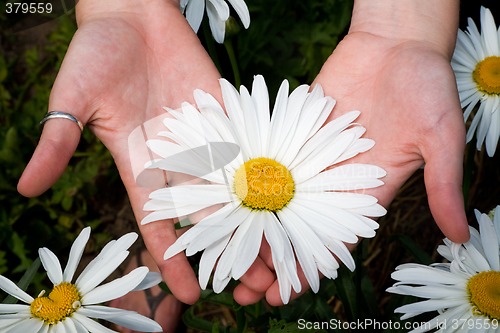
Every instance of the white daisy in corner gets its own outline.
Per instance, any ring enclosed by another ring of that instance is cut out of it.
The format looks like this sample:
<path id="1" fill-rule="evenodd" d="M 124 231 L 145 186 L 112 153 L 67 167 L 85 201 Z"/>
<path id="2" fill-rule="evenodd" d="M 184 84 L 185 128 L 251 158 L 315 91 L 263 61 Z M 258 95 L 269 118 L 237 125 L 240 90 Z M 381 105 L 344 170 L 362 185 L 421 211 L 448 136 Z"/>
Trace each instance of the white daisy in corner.
<path id="1" fill-rule="evenodd" d="M 102 319 L 133 330 L 147 332 L 161 332 L 162 328 L 154 321 L 135 312 L 104 306 L 97 305 L 120 297 L 131 291 L 145 289 L 157 284 L 162 280 L 159 273 L 150 272 L 147 267 L 139 267 L 122 277 L 99 286 L 125 259 L 129 254 L 128 249 L 138 237 L 136 233 L 130 233 L 115 241 L 109 242 L 97 257 L 91 261 L 79 276 L 74 283 L 72 281 L 90 235 L 90 228 L 86 227 L 82 231 L 73 244 L 70 253 L 68 262 L 63 272 L 59 261 L 55 254 L 46 248 L 41 248 L 39 252 L 42 263 L 50 280 L 54 286 L 51 292 L 47 296 L 43 290 L 38 297 L 34 298 L 23 291 L 8 279 L 0 275 L 0 288 L 9 294 L 27 304 L 0 304 L 0 332 L 24 333 L 69 332 L 116 332 L 89 318 Z"/>
<path id="2" fill-rule="evenodd" d="M 440 332 L 500 332 L 500 295 L 498 291 L 500 283 L 500 258 L 499 251 L 500 229 L 500 206 L 496 206 L 493 222 L 488 215 L 476 212 L 476 216 L 479 223 L 479 231 L 470 226 L 471 238 L 469 242 L 462 244 L 455 244 L 447 239 L 443 240 L 445 244 L 438 247 L 438 252 L 451 263 L 441 263 L 428 266 L 417 264 L 406 264 L 399 266 L 391 277 L 398 281 L 388 291 L 396 294 L 409 295 L 427 299 L 414 303 L 405 305 L 396 309 L 395 313 L 403 313 L 402 319 L 407 319 L 423 313 L 437 311 L 437 315 L 431 320 L 411 332 L 424 332 L 436 329 Z"/>
<path id="3" fill-rule="evenodd" d="M 230 9 L 227 3 L 223 0 L 180 0 L 180 8 L 182 13 L 186 15 L 186 18 L 192 28 L 196 33 L 198 31 L 202 21 L 205 9 L 209 19 L 209 25 L 214 39 L 219 43 L 223 43 L 225 34 L 226 22 L 230 16 Z M 250 24 L 250 16 L 248 8 L 244 0 L 228 0 L 240 18 L 246 30 Z"/>
<path id="4" fill-rule="evenodd" d="M 469 18 L 467 32 L 458 31 L 458 39 L 451 63 L 455 73 L 462 109 L 464 108 L 464 116 L 465 122 L 470 117 L 477 104 L 479 104 L 467 133 L 467 142 L 471 141 L 475 132 L 477 136 L 477 147 L 478 151 L 485 142 L 487 153 L 490 157 L 494 155 L 500 135 L 500 32 L 497 28 L 493 17 L 489 9 L 481 7 L 481 31 L 480 33 L 473 20 Z"/>
<path id="5" fill-rule="evenodd" d="M 180 237 L 165 253 L 165 260 L 185 250 L 188 256 L 204 250 L 199 267 L 199 285 L 205 289 L 215 265 L 213 288 L 216 293 L 222 291 L 231 278 L 238 279 L 247 271 L 258 255 L 263 235 L 269 244 L 283 302 L 288 303 L 292 287 L 297 293 L 302 289 L 297 274 L 296 259 L 300 265 L 312 290 L 317 293 L 319 286 L 319 272 L 330 279 L 337 276 L 338 263 L 334 254 L 353 271 L 355 263 L 344 243 L 356 243 L 359 237 L 374 237 L 378 224 L 370 218 L 384 215 L 386 211 L 372 195 L 350 192 L 380 186 L 386 173 L 379 167 L 366 164 L 342 163 L 374 146 L 373 140 L 362 137 L 366 129 L 353 122 L 361 113 L 354 110 L 326 124 L 336 101 L 325 95 L 318 84 L 310 93 L 308 85 L 301 85 L 290 94 L 287 80 L 281 84 L 271 118 L 267 86 L 262 76 L 255 76 L 251 94 L 243 85 L 239 92 L 223 78 L 220 82 L 227 117 L 222 107 L 211 95 L 198 90 L 194 94 L 198 109 L 184 102 L 181 112 L 170 110 L 172 117 L 163 121 L 168 131 L 159 133 L 168 140 L 148 140 L 148 147 L 162 158 L 150 166 L 170 171 L 180 171 L 208 180 L 203 184 L 183 184 L 154 191 L 143 209 L 152 212 L 143 219 L 143 223 L 189 215 L 212 206 L 221 208 L 204 218 Z M 203 147 L 210 147 L 210 154 L 200 153 Z M 213 160 L 203 159 L 209 154 Z"/>

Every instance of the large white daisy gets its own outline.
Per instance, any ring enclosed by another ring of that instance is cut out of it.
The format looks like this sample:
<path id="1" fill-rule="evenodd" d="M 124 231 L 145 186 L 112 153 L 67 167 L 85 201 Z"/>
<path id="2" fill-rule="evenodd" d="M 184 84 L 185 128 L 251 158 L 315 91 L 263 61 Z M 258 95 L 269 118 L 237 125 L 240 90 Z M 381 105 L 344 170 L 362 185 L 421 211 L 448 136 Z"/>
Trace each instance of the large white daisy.
<path id="1" fill-rule="evenodd" d="M 499 246 L 500 234 L 500 206 L 496 206 L 493 220 L 487 215 L 476 212 L 476 216 L 479 223 L 479 231 L 470 226 L 471 238 L 469 242 L 462 244 L 457 244 L 445 239 L 444 244 L 438 247 L 438 252 L 450 263 L 439 263 L 428 266 L 417 264 L 405 264 L 398 266 L 391 277 L 398 281 L 388 291 L 393 293 L 418 297 L 428 299 L 423 301 L 405 305 L 396 309 L 395 313 L 403 313 L 402 319 L 407 319 L 424 313 L 438 311 L 437 315 L 431 320 L 411 332 L 423 332 L 436 329 L 441 332 L 500 332 L 500 264 Z"/>
<path id="2" fill-rule="evenodd" d="M 497 28 L 493 17 L 489 9 L 481 7 L 480 15 L 481 19 L 481 33 L 478 29 L 473 20 L 469 18 L 467 32 L 459 30 L 457 42 L 452 61 L 452 66 L 455 72 L 461 105 L 464 109 L 464 116 L 465 122 L 470 116 L 478 103 L 479 105 L 467 133 L 467 142 L 471 141 L 475 133 L 477 133 L 477 147 L 478 151 L 485 142 L 487 153 L 490 157 L 494 155 L 500 135 L 500 32 Z"/>
<path id="3" fill-rule="evenodd" d="M 154 321 L 135 312 L 104 306 L 97 305 L 120 297 L 131 291 L 145 289 L 157 284 L 162 280 L 159 273 L 150 272 L 146 266 L 139 267 L 122 277 L 99 286 L 126 258 L 129 254 L 128 249 L 139 236 L 135 233 L 130 233 L 107 244 L 96 258 L 91 261 L 78 277 L 74 283 L 72 281 L 90 235 L 90 228 L 86 227 L 80 234 L 72 245 L 67 265 L 63 271 L 59 261 L 53 252 L 46 248 L 41 248 L 39 252 L 40 258 L 50 280 L 54 286 L 51 292 L 47 296 L 43 290 L 37 298 L 33 298 L 18 287 L 10 280 L 0 275 L 0 288 L 9 294 L 27 304 L 0 304 L 0 332 L 24 333 L 69 332 L 73 333 L 90 332 L 116 332 L 89 318 L 102 319 L 133 330 L 147 332 L 161 332 L 162 328 Z"/>
<path id="4" fill-rule="evenodd" d="M 183 14 L 185 13 L 188 22 L 195 32 L 197 32 L 201 24 L 206 6 L 206 10 L 209 20 L 209 25 L 214 39 L 219 43 L 223 43 L 225 34 L 226 22 L 230 16 L 230 9 L 227 3 L 223 0 L 180 0 L 180 7 Z M 250 16 L 248 8 L 244 0 L 228 0 L 240 18 L 245 28 L 248 28 L 250 24 Z"/>
<path id="5" fill-rule="evenodd" d="M 169 110 L 172 116 L 163 122 L 168 130 L 159 134 L 167 140 L 149 140 L 148 145 L 152 151 L 162 157 L 150 167 L 182 172 L 202 178 L 209 183 L 190 183 L 160 189 L 152 192 L 144 210 L 152 212 L 143 219 L 143 223 L 188 215 L 213 206 L 219 209 L 205 217 L 180 237 L 165 253 L 165 260 L 184 250 L 188 256 L 204 250 L 199 267 L 199 285 L 205 289 L 214 268 L 213 288 L 216 293 L 222 291 L 231 278 L 238 279 L 247 271 L 258 255 L 263 235 L 269 244 L 283 302 L 288 303 L 292 287 L 298 293 L 301 289 L 297 273 L 296 259 L 300 265 L 312 290 L 316 292 L 319 287 L 319 272 L 329 278 L 336 278 L 338 265 L 335 255 L 353 271 L 355 263 L 344 243 L 356 243 L 359 237 L 374 237 L 378 224 L 370 218 L 384 215 L 386 211 L 372 195 L 349 192 L 377 187 L 384 183 L 378 178 L 385 177 L 385 171 L 377 166 L 344 162 L 358 154 L 369 150 L 374 144 L 373 140 L 362 137 L 366 129 L 352 122 L 360 115 L 358 111 L 349 112 L 326 124 L 336 101 L 325 95 L 318 84 L 311 92 L 308 85 L 299 86 L 289 95 L 288 81 L 282 81 L 271 116 L 267 86 L 262 76 L 255 76 L 251 93 L 243 86 L 238 91 L 223 78 L 220 82 L 227 117 L 222 107 L 211 95 L 198 90 L 194 94 L 198 109 L 186 102 L 180 111 Z M 210 154 L 201 154 L 203 147 L 209 147 Z"/>

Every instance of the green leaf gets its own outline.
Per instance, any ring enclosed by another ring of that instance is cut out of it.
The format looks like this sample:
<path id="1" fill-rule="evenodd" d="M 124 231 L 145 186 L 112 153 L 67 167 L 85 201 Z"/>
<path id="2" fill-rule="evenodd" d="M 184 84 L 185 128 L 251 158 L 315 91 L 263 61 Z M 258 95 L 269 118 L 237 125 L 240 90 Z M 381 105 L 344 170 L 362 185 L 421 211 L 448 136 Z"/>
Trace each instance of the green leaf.
<path id="1" fill-rule="evenodd" d="M 28 269 L 24 274 L 17 284 L 18 287 L 23 290 L 26 291 L 26 290 L 33 279 L 37 273 L 39 268 L 41 264 L 41 262 L 39 258 L 37 258 L 31 265 Z M 1 302 L 4 304 L 12 304 L 17 303 L 17 299 L 14 297 L 10 295 L 9 295 Z"/>
<path id="2" fill-rule="evenodd" d="M 416 243 L 407 235 L 394 235 L 393 238 L 401 243 L 406 250 L 412 255 L 414 256 L 417 262 L 426 265 L 433 263 L 432 257 L 428 254 Z"/>

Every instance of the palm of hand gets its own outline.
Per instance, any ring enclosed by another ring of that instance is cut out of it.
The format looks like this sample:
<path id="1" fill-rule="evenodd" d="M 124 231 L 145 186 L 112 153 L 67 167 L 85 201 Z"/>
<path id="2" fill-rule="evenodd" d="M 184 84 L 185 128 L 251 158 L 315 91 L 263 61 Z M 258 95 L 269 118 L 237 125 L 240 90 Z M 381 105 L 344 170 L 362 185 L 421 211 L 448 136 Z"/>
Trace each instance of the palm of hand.
<path id="1" fill-rule="evenodd" d="M 316 81 L 324 87 L 326 93 L 337 99 L 336 115 L 354 109 L 362 111 L 359 122 L 367 128 L 366 137 L 374 139 L 376 143 L 373 149 L 357 157 L 354 161 L 376 164 L 386 169 L 385 185 L 372 191 L 385 207 L 390 203 L 397 191 L 413 172 L 425 163 L 424 175 L 429 202 L 434 218 L 446 236 L 456 241 L 466 241 L 468 234 L 463 208 L 461 189 L 463 150 L 465 146 L 465 129 L 453 72 L 447 58 L 432 49 L 432 45 L 415 42 L 398 43 L 367 34 L 356 33 L 348 36 L 338 47 L 324 66 Z"/>

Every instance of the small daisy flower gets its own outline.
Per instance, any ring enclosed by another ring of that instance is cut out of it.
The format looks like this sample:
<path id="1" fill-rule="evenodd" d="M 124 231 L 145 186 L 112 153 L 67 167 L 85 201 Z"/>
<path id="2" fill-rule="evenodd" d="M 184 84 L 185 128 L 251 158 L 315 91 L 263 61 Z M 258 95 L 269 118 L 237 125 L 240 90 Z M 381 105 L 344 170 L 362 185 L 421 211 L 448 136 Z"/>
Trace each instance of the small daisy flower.
<path id="1" fill-rule="evenodd" d="M 479 231 L 470 226 L 471 239 L 467 243 L 457 244 L 445 239 L 444 244 L 438 247 L 438 252 L 450 263 L 439 263 L 428 266 L 417 264 L 404 264 L 397 267 L 395 272 L 390 276 L 398 282 L 387 290 L 395 294 L 408 295 L 427 299 L 426 300 L 402 306 L 396 309 L 395 313 L 403 313 L 402 319 L 407 319 L 423 313 L 437 311 L 438 315 L 411 332 L 424 332 L 435 329 L 440 332 L 500 332 L 500 297 L 498 291 L 500 283 L 500 256 L 499 251 L 500 229 L 500 206 L 496 206 L 493 220 L 487 215 L 476 212 L 476 217 L 479 223 Z"/>
<path id="2" fill-rule="evenodd" d="M 148 148 L 161 157 L 149 167 L 172 171 L 180 171 L 207 180 L 202 184 L 185 184 L 159 189 L 150 194 L 150 201 L 145 204 L 144 209 L 152 212 L 142 220 L 143 224 L 159 220 L 186 216 L 212 206 L 212 211 L 181 236 L 165 253 L 165 260 L 185 250 L 188 256 L 204 250 L 199 267 L 200 288 L 205 289 L 214 267 L 213 290 L 220 293 L 231 279 L 239 279 L 250 267 L 258 255 L 263 235 L 271 249 L 273 262 L 279 284 L 282 301 L 288 303 L 292 288 L 298 293 L 301 289 L 296 265 L 298 261 L 312 290 L 317 293 L 319 286 L 319 272 L 329 278 L 336 278 L 339 265 L 334 254 L 353 271 L 355 263 L 344 243 L 356 243 L 359 237 L 374 237 L 378 224 L 369 217 L 380 217 L 387 212 L 372 195 L 351 192 L 380 186 L 386 173 L 379 167 L 367 164 L 345 163 L 351 158 L 370 149 L 374 144 L 373 140 L 362 137 L 366 129 L 352 122 L 360 115 L 358 111 L 349 112 L 326 124 L 336 101 L 325 95 L 318 84 L 311 92 L 308 85 L 302 85 L 289 94 L 288 80 L 282 82 L 271 117 L 268 91 L 263 76 L 255 76 L 251 93 L 243 86 L 238 91 L 223 78 L 220 82 L 226 114 L 220 104 L 210 95 L 197 89 L 194 94 L 198 109 L 187 103 L 182 104 L 182 111 L 169 110 L 172 117 L 163 121 L 168 130 L 158 134 L 168 139 L 148 140 Z M 211 153 L 218 166 L 210 168 L 210 163 L 201 158 L 188 160 L 185 151 L 198 152 L 200 147 L 211 147 Z M 221 151 L 233 156 L 222 163 Z"/>
<path id="3" fill-rule="evenodd" d="M 230 16 L 230 9 L 227 3 L 223 0 L 180 0 L 180 7 L 183 14 L 185 13 L 188 22 L 196 33 L 199 29 L 204 15 L 205 7 L 209 19 L 209 23 L 214 39 L 219 43 L 223 43 L 225 34 L 226 22 Z M 250 16 L 248 8 L 244 0 L 228 0 L 240 18 L 246 30 L 250 24 Z"/>
<path id="4" fill-rule="evenodd" d="M 129 254 L 128 249 L 139 236 L 135 233 L 130 233 L 117 240 L 109 242 L 97 257 L 91 261 L 79 276 L 74 283 L 72 281 L 90 235 L 90 228 L 86 227 L 80 234 L 71 247 L 68 263 L 63 271 L 56 255 L 47 248 L 41 248 L 39 252 L 40 258 L 50 280 L 54 286 L 52 290 L 48 295 L 43 290 L 38 297 L 34 298 L 23 291 L 8 279 L 0 275 L 0 288 L 9 294 L 27 304 L 0 304 L 0 332 L 31 332 L 35 333 L 58 332 L 116 332 L 89 318 L 102 319 L 133 330 L 148 332 L 161 332 L 162 328 L 154 321 L 135 312 L 99 305 L 100 304 L 121 297 L 131 291 L 149 288 L 161 281 L 159 273 L 150 272 L 147 267 L 138 267 L 127 275 L 104 284 L 100 285 L 126 258 Z"/>
<path id="5" fill-rule="evenodd" d="M 462 108 L 464 108 L 464 120 L 467 121 L 475 107 L 479 104 L 467 133 L 467 142 L 471 141 L 475 132 L 477 136 L 477 147 L 478 151 L 485 142 L 487 155 L 494 156 L 500 135 L 500 32 L 497 28 L 493 17 L 489 9 L 481 7 L 480 15 L 481 19 L 481 33 L 478 29 L 473 20 L 469 18 L 467 32 L 458 31 L 458 39 L 451 63 L 455 73 Z"/>

